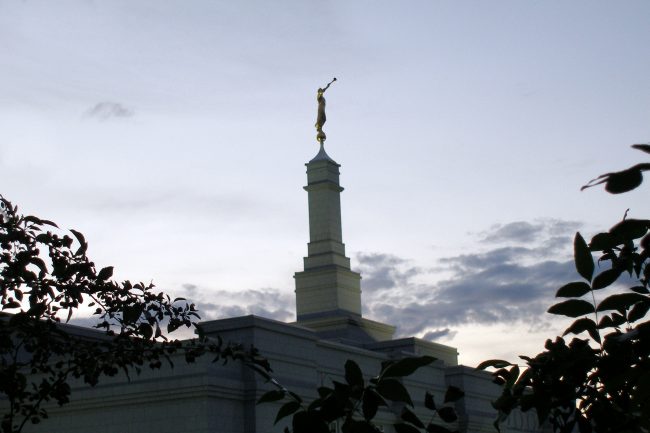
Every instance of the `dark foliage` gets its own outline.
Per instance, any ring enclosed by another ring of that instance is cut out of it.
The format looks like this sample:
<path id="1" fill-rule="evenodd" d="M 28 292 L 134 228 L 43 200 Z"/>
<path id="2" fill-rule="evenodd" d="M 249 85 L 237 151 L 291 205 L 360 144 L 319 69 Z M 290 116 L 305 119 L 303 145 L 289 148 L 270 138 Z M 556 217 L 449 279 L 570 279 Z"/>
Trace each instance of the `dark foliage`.
<path id="1" fill-rule="evenodd" d="M 342 433 L 377 433 L 381 431 L 373 421 L 381 407 L 396 412 L 398 420 L 393 425 L 397 433 L 408 433 L 425 431 L 439 433 L 453 433 L 449 427 L 442 425 L 455 422 L 458 418 L 453 404 L 465 395 L 461 390 L 453 386 L 449 386 L 441 406 L 435 404 L 433 395 L 429 393 L 425 394 L 424 406 L 432 412 L 429 420 L 421 420 L 413 411 L 414 404 L 408 391 L 402 382 L 403 378 L 412 374 L 418 369 L 435 361 L 434 357 L 423 356 L 405 358 L 394 361 L 387 361 L 383 363 L 379 374 L 366 382 L 358 364 L 352 360 L 345 362 L 345 383 L 334 381 L 330 387 L 323 386 L 318 389 L 318 397 L 307 404 L 297 395 L 269 378 L 278 388 L 265 393 L 257 403 L 284 401 L 277 414 L 276 423 L 285 417 L 292 416 L 291 429 L 286 428 L 284 432 L 303 433 L 329 433 L 332 425 L 339 424 Z"/>
<path id="2" fill-rule="evenodd" d="M 48 417 L 42 406 L 43 402 L 54 401 L 61 405 L 69 402 L 72 379 L 79 379 L 92 386 L 96 385 L 103 376 L 138 373 L 144 368 L 161 368 L 163 361 L 173 366 L 172 355 L 179 355 L 187 362 L 192 362 L 198 357 L 210 352 L 215 360 L 241 359 L 263 373 L 270 371 L 268 363 L 253 350 L 207 338 L 200 333 L 197 339 L 182 341 L 168 338 L 168 334 L 181 327 L 194 328 L 199 316 L 194 306 L 181 298 L 172 299 L 167 295 L 154 291 L 154 286 L 126 281 L 119 283 L 112 280 L 113 267 L 98 268 L 86 255 L 88 245 L 83 235 L 75 230 L 69 230 L 73 237 L 63 233 L 53 222 L 32 216 L 21 216 L 10 202 L 0 196 L 0 395 L 4 395 L 8 403 L 8 410 L 3 416 L 0 430 L 4 433 L 20 432 L 27 422 L 37 423 Z M 92 308 L 97 319 L 96 335 L 80 332 L 64 325 L 80 307 Z"/>
<path id="3" fill-rule="evenodd" d="M 639 186 L 643 180 L 643 172 L 650 170 L 650 163 L 641 163 L 627 169 L 617 172 L 606 173 L 592 180 L 580 189 L 583 190 L 601 184 L 605 184 L 605 190 L 613 194 L 617 194 L 627 192 L 632 190 Z M 650 154 L 650 144 L 636 144 L 631 147 Z"/>

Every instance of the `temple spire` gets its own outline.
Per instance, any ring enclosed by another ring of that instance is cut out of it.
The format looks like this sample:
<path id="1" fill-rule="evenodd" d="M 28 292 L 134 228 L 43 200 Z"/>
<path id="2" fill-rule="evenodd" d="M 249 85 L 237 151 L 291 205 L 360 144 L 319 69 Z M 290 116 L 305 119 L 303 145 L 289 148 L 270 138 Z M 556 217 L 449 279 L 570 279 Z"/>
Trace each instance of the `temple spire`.
<path id="1" fill-rule="evenodd" d="M 320 149 L 316 156 L 307 163 L 307 184 L 304 188 L 308 193 L 309 219 L 309 233 L 308 254 L 304 259 L 304 270 L 294 274 L 296 286 L 296 309 L 298 322 L 317 331 L 325 337 L 349 341 L 373 341 L 390 339 L 394 331 L 394 327 L 362 318 L 361 299 L 360 274 L 351 270 L 350 259 L 346 256 L 342 236 L 340 194 L 343 190 L 339 182 L 339 165 L 324 150 L 325 133 L 321 130 L 325 121 L 325 102 L 323 94 L 335 79 L 324 88 L 319 88 L 317 98 L 319 105 L 316 126 Z"/>

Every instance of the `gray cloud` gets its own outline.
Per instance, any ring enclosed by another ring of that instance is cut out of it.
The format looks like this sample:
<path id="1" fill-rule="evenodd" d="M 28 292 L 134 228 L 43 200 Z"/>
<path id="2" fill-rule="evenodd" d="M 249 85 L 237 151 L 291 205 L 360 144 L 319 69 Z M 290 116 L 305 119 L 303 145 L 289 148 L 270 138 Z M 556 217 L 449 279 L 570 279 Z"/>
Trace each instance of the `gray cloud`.
<path id="1" fill-rule="evenodd" d="M 133 111 L 119 103 L 111 102 L 100 102 L 86 110 L 83 114 L 83 118 L 92 118 L 103 121 L 116 118 L 128 118 L 134 115 Z"/>
<path id="2" fill-rule="evenodd" d="M 423 335 L 424 340 L 432 341 L 436 341 L 446 339 L 452 339 L 456 335 L 457 331 L 451 331 L 450 328 L 446 328 L 442 329 L 437 329 L 433 331 L 430 331 Z"/>
<path id="3" fill-rule="evenodd" d="M 572 232 L 571 236 L 567 235 L 563 236 L 561 235 L 555 236 L 545 239 L 542 244 L 542 250 L 549 251 L 565 249 L 569 246 L 572 245 L 573 239 L 574 234 Z"/>
<path id="4" fill-rule="evenodd" d="M 295 321 L 295 301 L 293 296 L 271 288 L 253 289 L 235 292 L 220 290 L 213 290 L 205 288 L 200 288 L 193 284 L 184 284 L 178 293 L 196 305 L 203 320 L 209 320 L 253 314 L 272 319 L 283 321 Z"/>
<path id="5" fill-rule="evenodd" d="M 384 290 L 405 285 L 414 276 L 422 271 L 415 267 L 409 267 L 407 261 L 393 255 L 376 253 L 359 253 L 356 257 L 359 264 L 357 269 L 363 276 L 364 290 L 369 292 Z"/>
<path id="6" fill-rule="evenodd" d="M 252 314 L 267 318 L 288 322 L 295 320 L 295 302 L 292 296 L 283 293 L 278 290 L 269 288 L 248 290 L 236 292 L 221 290 L 213 290 L 188 283 L 183 285 L 180 290 L 175 291 L 174 296 L 186 298 L 188 302 L 195 304 L 201 317 L 201 321 L 242 316 Z M 70 323 L 79 326 L 92 327 L 99 322 L 98 316 L 82 317 L 71 318 Z"/>
<path id="7" fill-rule="evenodd" d="M 535 240 L 540 233 L 542 226 L 539 224 L 533 224 L 523 221 L 519 221 L 501 225 L 494 226 L 490 231 L 485 233 L 482 242 L 502 242 L 506 241 L 531 242 Z"/>
<path id="8" fill-rule="evenodd" d="M 364 290 L 364 308 L 374 318 L 398 326 L 398 333 L 402 335 L 424 334 L 427 339 L 446 337 L 453 338 L 452 331 L 442 332 L 452 326 L 471 324 L 485 324 L 526 322 L 531 330 L 544 322 L 545 310 L 552 304 L 557 287 L 576 278 L 576 273 L 572 260 L 567 256 L 571 243 L 569 233 L 577 228 L 578 223 L 550 220 L 531 224 L 505 224 L 496 227 L 494 239 L 499 244 L 510 238 L 510 246 L 497 245 L 479 252 L 443 258 L 436 269 L 423 269 L 411 266 L 408 261 L 398 257 L 380 254 L 360 254 L 358 258 L 364 277 L 363 283 L 367 284 L 366 275 L 370 276 L 370 290 Z M 445 271 L 446 278 L 431 284 L 424 284 L 415 282 L 435 279 L 434 271 Z M 518 245 L 522 239 L 536 239 L 525 246 Z"/>
<path id="9" fill-rule="evenodd" d="M 528 243 L 551 237 L 577 230 L 580 224 L 576 222 L 553 219 L 545 219 L 532 223 L 525 221 L 516 221 L 505 224 L 499 224 L 492 226 L 489 230 L 479 233 L 481 242 L 486 243 L 509 243 L 513 242 L 520 243 Z"/>

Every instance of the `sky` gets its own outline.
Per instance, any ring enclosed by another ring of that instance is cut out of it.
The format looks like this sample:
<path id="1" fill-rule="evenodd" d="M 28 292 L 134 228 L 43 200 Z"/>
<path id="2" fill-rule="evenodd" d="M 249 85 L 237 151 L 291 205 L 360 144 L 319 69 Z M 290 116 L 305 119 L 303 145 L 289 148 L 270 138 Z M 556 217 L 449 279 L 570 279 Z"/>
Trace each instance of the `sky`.
<path id="1" fill-rule="evenodd" d="M 566 324 L 545 313 L 558 286 L 579 279 L 571 261 L 573 237 L 578 230 L 587 238 L 619 221 L 628 207 L 631 217 L 643 218 L 650 209 L 644 189 L 616 197 L 594 188 L 580 193 L 580 186 L 602 173 L 622 169 L 644 158 L 630 144 L 650 141 L 650 4 L 646 1 L 303 1 L 266 1 L 40 0 L 0 0 L 0 193 L 25 212 L 83 232 L 90 245 L 88 253 L 99 267 L 114 265 L 116 278 L 150 282 L 174 296 L 186 296 L 198 304 L 205 320 L 251 313 L 289 322 L 295 319 L 293 272 L 301 271 L 308 235 L 305 163 L 319 151 L 315 139 L 316 89 L 337 78 L 327 93 L 326 152 L 341 165 L 343 236 L 353 269 L 361 273 L 364 316 L 398 326 L 398 336 L 415 336 L 458 347 L 462 364 L 475 365 L 482 360 L 534 354 Z"/>

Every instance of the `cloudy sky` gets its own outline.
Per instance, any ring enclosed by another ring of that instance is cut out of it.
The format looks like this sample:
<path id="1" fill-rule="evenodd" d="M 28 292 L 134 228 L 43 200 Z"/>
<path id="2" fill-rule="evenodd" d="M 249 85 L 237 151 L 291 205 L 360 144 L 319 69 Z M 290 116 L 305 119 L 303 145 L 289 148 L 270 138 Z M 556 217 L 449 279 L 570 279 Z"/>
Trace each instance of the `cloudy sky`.
<path id="1" fill-rule="evenodd" d="M 0 193 L 28 213 L 48 218 L 87 234 L 90 255 L 99 266 L 115 265 L 117 278 L 155 282 L 161 289 L 196 300 L 206 319 L 253 313 L 290 322 L 295 316 L 293 273 L 300 270 L 308 239 L 305 163 L 318 152 L 315 140 L 316 89 L 335 77 L 339 80 L 327 91 L 327 151 L 341 166 L 344 241 L 354 268 L 362 272 L 364 315 L 399 326 L 399 335 L 415 335 L 458 347 L 463 364 L 535 351 L 562 326 L 544 313 L 557 287 L 577 278 L 571 262 L 571 239 L 578 229 L 588 237 L 618 221 L 629 207 L 631 216 L 646 217 L 650 207 L 644 190 L 614 198 L 597 189 L 579 193 L 579 187 L 602 172 L 624 168 L 644 157 L 628 145 L 650 141 L 650 4 L 646 1 L 282 1 L 61 0 L 0 0 Z"/>

